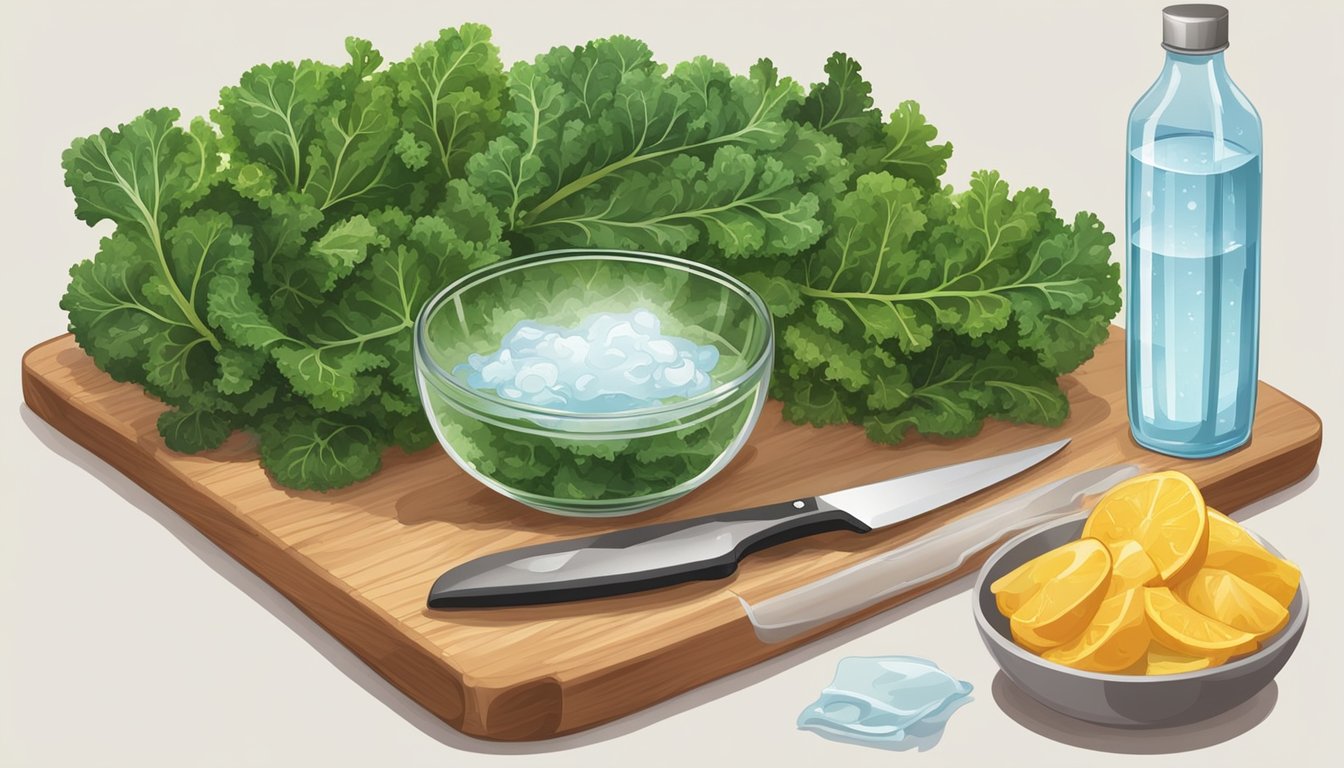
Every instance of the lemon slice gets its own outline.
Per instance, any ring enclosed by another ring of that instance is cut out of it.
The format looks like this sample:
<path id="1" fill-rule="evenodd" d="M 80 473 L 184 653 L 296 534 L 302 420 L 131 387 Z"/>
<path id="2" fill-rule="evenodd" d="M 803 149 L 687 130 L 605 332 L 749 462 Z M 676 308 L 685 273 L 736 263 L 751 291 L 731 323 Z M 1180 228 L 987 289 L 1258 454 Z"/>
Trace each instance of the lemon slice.
<path id="1" fill-rule="evenodd" d="M 1258 642 L 1254 634 L 1234 628 L 1201 613 L 1183 602 L 1168 587 L 1154 587 L 1144 590 L 1145 610 L 1153 636 L 1165 647 L 1191 655 L 1230 656 L 1254 650 Z"/>
<path id="2" fill-rule="evenodd" d="M 1047 552 L 1032 559 L 990 584 L 990 592 L 995 595 L 996 605 L 1003 616 L 1010 617 L 1047 582 L 1057 579 L 1077 562 L 1078 552 L 1067 545 Z"/>
<path id="3" fill-rule="evenodd" d="M 1290 617 L 1285 607 L 1268 594 L 1236 575 L 1224 570 L 1202 568 L 1173 590 L 1182 600 L 1197 611 L 1235 629 L 1251 633 L 1258 639 L 1262 639 L 1282 629 Z"/>
<path id="4" fill-rule="evenodd" d="M 1118 485 L 1104 495 L 1086 521 L 1082 535 L 1096 538 L 1107 544 L 1116 544 L 1131 539 L 1137 541 L 1152 560 L 1164 582 L 1177 577 L 1192 562 L 1202 560 L 1208 539 L 1208 525 L 1205 504 L 1198 489 L 1190 478 L 1179 472 L 1160 472 L 1134 478 Z"/>
<path id="5" fill-rule="evenodd" d="M 1286 608 L 1291 602 L 1300 584 L 1300 570 L 1294 565 L 1272 554 L 1236 522 L 1213 509 L 1208 509 L 1208 551 L 1202 563 L 1203 567 L 1223 570 L 1232 573 L 1266 593 Z"/>
<path id="6" fill-rule="evenodd" d="M 1063 545 L 1052 552 L 1056 557 L 1043 562 L 1038 577 L 1042 586 L 1025 600 L 1010 617 L 1011 634 L 1021 645 L 1038 652 L 1064 643 L 1079 635 L 1089 624 L 1106 593 L 1111 571 L 1111 559 L 1107 548 L 1097 539 L 1084 538 Z M 1048 562 L 1049 570 L 1043 568 Z"/>
<path id="7" fill-rule="evenodd" d="M 996 605 L 1001 614 L 1009 618 L 1022 604 L 1039 590 L 1043 583 L 1040 573 L 1056 573 L 1064 568 L 1070 560 L 1069 556 L 1060 554 L 1058 550 L 1052 550 L 1032 559 L 990 584 L 990 591 L 995 597 Z"/>
<path id="8" fill-rule="evenodd" d="M 1154 641 L 1147 651 L 1145 667 L 1142 674 L 1152 675 L 1175 674 L 1200 670 L 1219 665 L 1225 662 L 1228 656 L 1215 656 L 1193 655 L 1169 649 Z"/>
<path id="9" fill-rule="evenodd" d="M 1156 566 L 1140 544 L 1134 540 L 1126 540 L 1106 545 L 1112 557 L 1112 573 L 1108 594 L 1113 595 L 1145 586 L 1156 586 L 1161 584 L 1160 575 Z"/>
<path id="10" fill-rule="evenodd" d="M 1146 621 L 1143 588 L 1139 587 L 1107 597 L 1100 605 L 1090 625 L 1075 639 L 1057 647 L 1046 650 L 1042 655 L 1047 660 L 1078 669 L 1100 672 L 1116 672 L 1127 669 L 1146 656 L 1151 638 Z"/>

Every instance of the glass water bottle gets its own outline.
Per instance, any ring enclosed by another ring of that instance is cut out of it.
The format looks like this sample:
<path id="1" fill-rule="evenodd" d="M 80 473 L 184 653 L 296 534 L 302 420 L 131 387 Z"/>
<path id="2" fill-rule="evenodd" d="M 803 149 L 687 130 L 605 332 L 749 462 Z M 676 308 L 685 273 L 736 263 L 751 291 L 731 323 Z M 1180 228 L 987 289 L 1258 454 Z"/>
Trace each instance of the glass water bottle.
<path id="1" fill-rule="evenodd" d="M 1163 46 L 1167 52 L 1162 74 L 1134 107 L 1129 117 L 1127 191 L 1128 255 L 1126 284 L 1128 416 L 1135 441 L 1150 449 L 1179 457 L 1198 458 L 1218 455 L 1246 443 L 1250 437 L 1256 398 L 1258 356 L 1262 150 L 1261 122 L 1254 106 L 1229 78 L 1223 57 L 1228 44 L 1228 12 L 1218 5 L 1173 5 L 1163 11 Z"/>

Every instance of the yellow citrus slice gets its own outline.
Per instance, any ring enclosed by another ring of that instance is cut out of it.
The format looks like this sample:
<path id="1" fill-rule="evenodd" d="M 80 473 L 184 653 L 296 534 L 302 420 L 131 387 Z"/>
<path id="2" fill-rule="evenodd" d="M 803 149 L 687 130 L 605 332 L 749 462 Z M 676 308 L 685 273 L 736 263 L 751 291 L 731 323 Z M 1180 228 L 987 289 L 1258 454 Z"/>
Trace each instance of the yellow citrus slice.
<path id="1" fill-rule="evenodd" d="M 1231 572 L 1269 595 L 1281 605 L 1287 608 L 1296 593 L 1300 582 L 1300 571 L 1295 565 L 1276 556 L 1267 550 L 1236 522 L 1213 509 L 1208 509 L 1208 549 L 1201 566 Z"/>
<path id="2" fill-rule="evenodd" d="M 1037 593 L 1045 583 L 1057 579 L 1077 563 L 1078 551 L 1066 545 L 1047 552 L 1028 561 L 991 584 L 990 590 L 995 596 L 997 608 L 1004 616 L 1011 617 L 1026 601 Z"/>
<path id="3" fill-rule="evenodd" d="M 1079 635 L 1089 624 L 1105 595 L 1110 578 L 1111 558 L 1106 546 L 1096 539 L 1084 538 L 1066 544 L 1054 550 L 1060 559 L 1050 561 L 1054 576 L 1042 579 L 1042 587 L 1024 601 L 1010 617 L 1010 627 L 1014 637 L 1022 645 L 1038 652 L 1064 643 Z"/>
<path id="4" fill-rule="evenodd" d="M 1147 652 L 1145 667 L 1142 674 L 1152 675 L 1175 674 L 1200 670 L 1220 665 L 1226 661 L 1226 656 L 1193 655 L 1167 648 L 1154 641 L 1150 646 Z"/>
<path id="5" fill-rule="evenodd" d="M 1131 539 L 1138 541 L 1155 565 L 1163 581 L 1177 577 L 1187 565 L 1202 558 L 1207 545 L 1208 527 L 1205 505 L 1199 490 L 1190 478 L 1180 472 L 1159 472 L 1134 478 L 1116 486 L 1100 499 L 1085 524 L 1082 535 L 1096 538 L 1109 545 Z"/>
<path id="6" fill-rule="evenodd" d="M 1183 602 L 1168 587 L 1154 587 L 1144 590 L 1145 610 L 1153 636 L 1165 647 L 1192 655 L 1231 656 L 1253 650 L 1258 643 L 1255 634 L 1236 629 L 1201 613 Z"/>
<path id="7" fill-rule="evenodd" d="M 1160 586 L 1160 575 L 1156 566 L 1140 544 L 1134 540 L 1125 540 L 1106 545 L 1112 557 L 1112 573 L 1108 594 L 1114 595 L 1144 586 Z"/>
<path id="8" fill-rule="evenodd" d="M 1285 607 L 1268 594 L 1231 572 L 1209 568 L 1202 568 L 1172 590 L 1185 602 L 1197 611 L 1235 629 L 1251 633 L 1258 639 L 1262 639 L 1282 629 L 1289 617 Z"/>
<path id="9" fill-rule="evenodd" d="M 1090 625 L 1075 639 L 1057 647 L 1046 650 L 1042 655 L 1047 660 L 1078 669 L 1100 672 L 1117 672 L 1130 667 L 1146 656 L 1151 638 L 1147 625 L 1143 596 L 1143 586 L 1107 597 L 1100 605 Z"/>
<path id="10" fill-rule="evenodd" d="M 1113 672 L 1113 674 L 1130 675 L 1146 675 L 1148 668 L 1148 654 L 1145 652 L 1135 663 L 1126 668 Z"/>
<path id="11" fill-rule="evenodd" d="M 1043 582 L 1039 575 L 1043 573 L 1055 574 L 1064 567 L 1068 560 L 1068 556 L 1061 556 L 1056 549 L 1032 559 L 990 584 L 990 592 L 994 594 L 997 608 L 1004 616 L 1009 617 L 1030 597 L 1039 590 Z"/>

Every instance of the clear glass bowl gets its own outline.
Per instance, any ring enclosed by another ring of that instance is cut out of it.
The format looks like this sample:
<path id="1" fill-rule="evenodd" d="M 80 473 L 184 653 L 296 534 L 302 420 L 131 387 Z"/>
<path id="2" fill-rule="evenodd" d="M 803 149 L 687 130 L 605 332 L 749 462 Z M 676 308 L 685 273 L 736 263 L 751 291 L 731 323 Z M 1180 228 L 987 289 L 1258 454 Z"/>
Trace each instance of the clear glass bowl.
<path id="1" fill-rule="evenodd" d="M 467 472 L 503 495 L 543 511 L 566 515 L 624 515 L 648 509 L 691 492 L 726 466 L 741 448 L 755 424 L 765 398 L 773 357 L 773 323 L 764 302 L 747 286 L 718 270 L 680 258 L 624 251 L 572 250 L 548 252 L 501 262 L 473 272 L 448 286 L 425 305 L 416 320 L 414 349 L 418 387 L 433 428 L 446 451 Z M 643 308 L 660 317 L 662 333 L 717 347 L 720 354 L 708 391 L 689 397 L 667 399 L 655 406 L 605 413 L 584 413 L 517 402 L 469 385 L 459 367 L 473 354 L 488 355 L 498 349 L 505 334 L 522 320 L 571 328 L 594 312 L 624 313 Z"/>

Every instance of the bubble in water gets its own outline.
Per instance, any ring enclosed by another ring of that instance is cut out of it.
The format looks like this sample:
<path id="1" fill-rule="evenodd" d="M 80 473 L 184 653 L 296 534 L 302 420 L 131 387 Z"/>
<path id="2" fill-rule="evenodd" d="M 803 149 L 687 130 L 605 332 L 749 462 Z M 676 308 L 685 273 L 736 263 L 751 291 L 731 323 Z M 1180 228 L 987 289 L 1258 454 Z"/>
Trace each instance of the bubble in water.
<path id="1" fill-rule="evenodd" d="M 1187 209 L 1192 211 L 1197 209 L 1197 203 L 1192 200 L 1187 203 Z"/>

